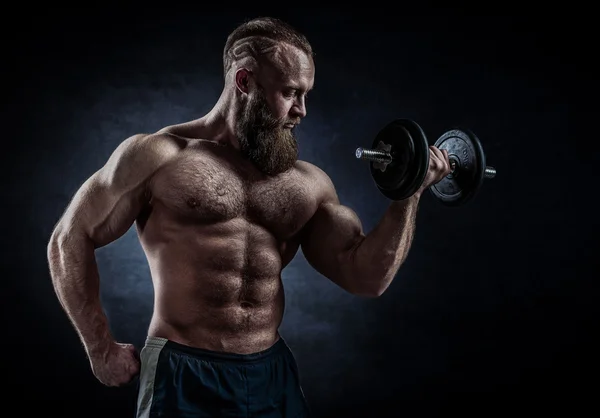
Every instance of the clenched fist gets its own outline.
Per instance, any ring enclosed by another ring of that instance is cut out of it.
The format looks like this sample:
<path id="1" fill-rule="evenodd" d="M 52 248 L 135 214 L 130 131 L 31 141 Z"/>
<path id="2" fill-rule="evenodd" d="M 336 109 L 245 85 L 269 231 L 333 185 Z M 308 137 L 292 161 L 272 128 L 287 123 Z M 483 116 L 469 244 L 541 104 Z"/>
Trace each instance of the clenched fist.
<path id="1" fill-rule="evenodd" d="M 452 170 L 449 159 L 448 154 L 446 150 L 441 150 L 434 146 L 430 146 L 430 159 L 428 169 L 424 180 L 418 192 L 421 193 L 432 185 L 436 184 L 452 172 Z"/>
<path id="2" fill-rule="evenodd" d="M 134 346 L 130 344 L 124 344 L 111 342 L 108 347 L 100 352 L 94 353 L 89 356 L 92 370 L 97 379 L 105 385 L 114 387 L 124 385 L 132 381 L 135 376 L 140 372 L 140 363 L 138 354 Z"/>

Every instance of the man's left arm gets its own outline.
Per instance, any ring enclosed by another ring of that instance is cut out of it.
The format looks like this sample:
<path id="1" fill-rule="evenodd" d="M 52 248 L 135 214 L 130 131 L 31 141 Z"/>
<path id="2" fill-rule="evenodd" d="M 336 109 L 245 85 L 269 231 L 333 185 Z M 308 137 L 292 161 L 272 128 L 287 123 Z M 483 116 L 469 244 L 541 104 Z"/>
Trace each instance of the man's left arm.
<path id="1" fill-rule="evenodd" d="M 391 203 L 376 226 L 367 235 L 363 231 L 361 221 L 353 210 L 340 204 L 335 188 L 327 176 L 321 172 L 320 192 L 323 197 L 315 213 L 303 230 L 301 240 L 301 249 L 308 262 L 320 273 L 350 293 L 367 297 L 378 297 L 387 289 L 407 256 L 414 236 L 416 215 L 421 191 L 404 201 L 395 201 Z"/>

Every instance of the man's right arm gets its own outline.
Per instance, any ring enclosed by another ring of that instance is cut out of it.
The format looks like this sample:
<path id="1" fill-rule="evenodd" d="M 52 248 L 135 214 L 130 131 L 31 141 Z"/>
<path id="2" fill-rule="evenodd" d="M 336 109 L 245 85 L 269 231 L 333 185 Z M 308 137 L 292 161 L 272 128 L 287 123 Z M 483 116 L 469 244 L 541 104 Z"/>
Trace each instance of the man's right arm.
<path id="1" fill-rule="evenodd" d="M 127 232 L 146 203 L 148 197 L 146 191 L 148 181 L 158 169 L 181 149 L 181 145 L 169 136 L 153 135 L 135 135 L 122 142 L 111 155 L 105 165 L 84 182 L 73 198 L 53 230 L 47 249 L 47 253 L 51 277 L 59 300 L 79 335 L 89 356 L 100 355 L 115 341 L 110 332 L 107 318 L 100 303 L 99 290 L 99 275 L 94 250 L 116 240 Z"/>

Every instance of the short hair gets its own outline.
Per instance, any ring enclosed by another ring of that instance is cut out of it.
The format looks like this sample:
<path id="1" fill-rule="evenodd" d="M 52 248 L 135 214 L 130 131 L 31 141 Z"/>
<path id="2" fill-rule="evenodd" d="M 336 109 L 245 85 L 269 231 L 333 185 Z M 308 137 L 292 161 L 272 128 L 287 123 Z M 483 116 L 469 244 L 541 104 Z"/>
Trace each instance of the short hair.
<path id="1" fill-rule="evenodd" d="M 262 56 L 272 51 L 280 43 L 287 43 L 299 49 L 313 58 L 314 53 L 311 45 L 305 36 L 294 28 L 289 24 L 279 19 L 270 17 L 260 17 L 244 22 L 232 31 L 228 37 L 223 52 L 223 58 L 224 74 L 227 74 L 235 62 L 247 59 L 250 59 L 256 65 Z"/>

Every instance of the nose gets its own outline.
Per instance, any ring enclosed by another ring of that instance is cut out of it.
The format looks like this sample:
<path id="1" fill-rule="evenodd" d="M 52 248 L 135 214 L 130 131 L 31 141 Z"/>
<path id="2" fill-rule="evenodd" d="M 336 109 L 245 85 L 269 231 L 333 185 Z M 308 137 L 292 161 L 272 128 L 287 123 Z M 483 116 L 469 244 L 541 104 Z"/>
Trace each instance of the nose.
<path id="1" fill-rule="evenodd" d="M 299 118 L 303 118 L 305 117 L 307 113 L 306 109 L 306 105 L 304 96 L 299 96 L 292 107 L 291 112 L 293 117 Z"/>

